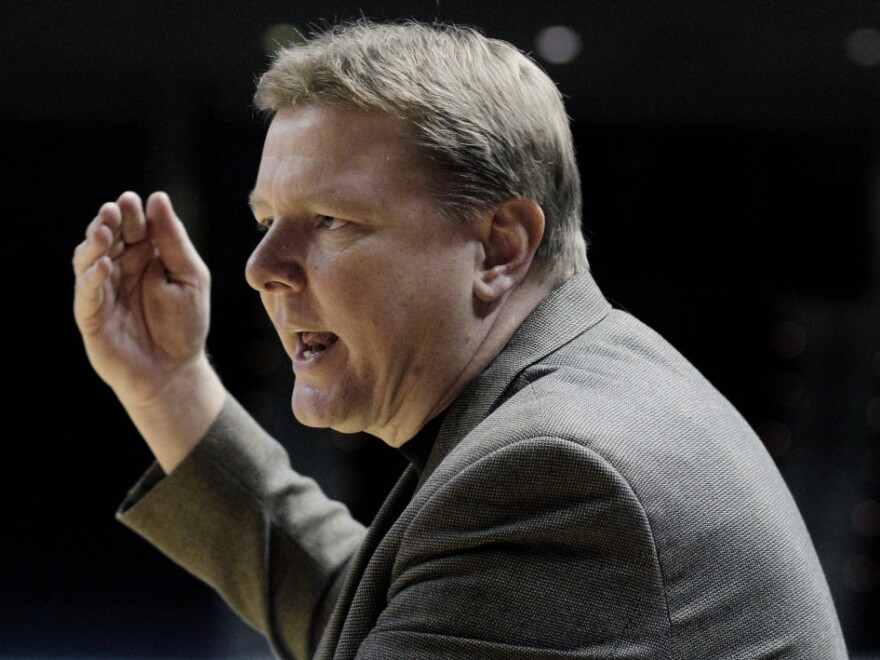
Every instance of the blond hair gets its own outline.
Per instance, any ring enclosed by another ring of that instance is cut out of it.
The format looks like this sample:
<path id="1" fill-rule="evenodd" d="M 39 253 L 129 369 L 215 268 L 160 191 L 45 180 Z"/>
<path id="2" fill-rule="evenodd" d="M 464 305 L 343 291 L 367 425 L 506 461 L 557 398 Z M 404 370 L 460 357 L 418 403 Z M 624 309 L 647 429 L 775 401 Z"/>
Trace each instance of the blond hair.
<path id="1" fill-rule="evenodd" d="M 314 103 L 388 112 L 407 120 L 415 129 L 416 140 L 441 171 L 438 194 L 443 211 L 447 216 L 462 218 L 512 197 L 531 198 L 540 205 L 545 215 L 545 232 L 536 257 L 544 272 L 557 283 L 588 267 L 581 225 L 582 200 L 579 175 L 567 113 L 556 85 L 533 60 L 509 43 L 485 37 L 474 28 L 447 24 L 427 24 L 418 22 L 380 23 L 365 20 L 333 26 L 277 53 L 271 65 L 258 81 L 255 102 L 260 109 L 272 113 L 281 109 Z"/>

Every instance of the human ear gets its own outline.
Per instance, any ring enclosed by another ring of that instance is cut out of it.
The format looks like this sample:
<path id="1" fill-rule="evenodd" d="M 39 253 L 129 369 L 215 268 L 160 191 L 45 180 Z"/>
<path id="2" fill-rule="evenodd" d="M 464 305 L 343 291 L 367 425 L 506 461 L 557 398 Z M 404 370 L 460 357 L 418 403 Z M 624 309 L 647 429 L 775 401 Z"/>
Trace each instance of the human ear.
<path id="1" fill-rule="evenodd" d="M 480 218 L 483 249 L 481 262 L 478 266 L 474 281 L 474 292 L 477 298 L 484 302 L 494 302 L 519 285 L 526 276 L 544 232 L 545 220 L 543 210 L 534 200 L 523 198 L 511 198 L 500 202 L 496 208 Z"/>

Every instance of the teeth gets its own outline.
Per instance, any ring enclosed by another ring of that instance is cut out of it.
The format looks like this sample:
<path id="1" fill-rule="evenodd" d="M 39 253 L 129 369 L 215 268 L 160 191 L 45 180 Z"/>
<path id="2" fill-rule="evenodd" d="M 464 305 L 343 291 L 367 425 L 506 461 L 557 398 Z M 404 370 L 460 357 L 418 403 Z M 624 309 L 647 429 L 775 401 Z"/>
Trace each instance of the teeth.
<path id="1" fill-rule="evenodd" d="M 299 331 L 299 341 L 304 343 L 303 358 L 307 360 L 312 359 L 329 348 L 335 341 L 336 337 L 330 333 L 317 332 L 307 331 L 309 332 Z"/>
<path id="2" fill-rule="evenodd" d="M 306 359 L 310 359 L 314 357 L 325 350 L 326 350 L 326 347 L 322 345 L 316 345 L 316 346 L 305 349 L 302 356 Z"/>

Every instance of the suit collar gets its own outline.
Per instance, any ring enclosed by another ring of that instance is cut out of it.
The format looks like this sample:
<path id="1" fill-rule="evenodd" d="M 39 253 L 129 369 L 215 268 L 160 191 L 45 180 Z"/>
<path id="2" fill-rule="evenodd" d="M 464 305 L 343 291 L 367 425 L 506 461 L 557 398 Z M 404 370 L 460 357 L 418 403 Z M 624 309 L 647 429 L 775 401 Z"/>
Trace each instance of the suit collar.
<path id="1" fill-rule="evenodd" d="M 519 373 L 569 342 L 605 317 L 611 308 L 589 273 L 585 272 L 570 279 L 555 289 L 532 311 L 491 364 L 473 381 L 469 384 L 448 410 L 433 448 L 420 478 L 413 466 L 408 466 L 374 520 L 350 567 L 335 608 L 315 654 L 315 658 L 328 659 L 338 654 L 342 657 L 354 657 L 360 644 L 369 632 L 370 620 L 362 618 L 349 620 L 350 609 L 366 568 L 379 544 L 411 500 L 413 494 L 429 476 L 446 455 L 497 406 L 513 393 L 509 391 Z"/>
<path id="2" fill-rule="evenodd" d="M 466 387 L 450 407 L 419 481 L 419 487 L 458 442 L 476 427 L 496 407 L 505 399 L 505 392 L 523 370 L 561 347 L 603 319 L 611 308 L 589 272 L 585 271 L 564 282 L 539 303 L 515 332 L 502 350 L 484 371 Z"/>

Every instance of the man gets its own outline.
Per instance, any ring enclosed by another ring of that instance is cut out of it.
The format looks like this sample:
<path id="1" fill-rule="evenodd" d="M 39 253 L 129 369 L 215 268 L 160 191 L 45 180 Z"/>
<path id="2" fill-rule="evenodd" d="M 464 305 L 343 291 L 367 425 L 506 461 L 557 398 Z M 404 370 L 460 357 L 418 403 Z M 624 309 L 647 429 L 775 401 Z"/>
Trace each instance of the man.
<path id="1" fill-rule="evenodd" d="M 117 395 L 158 461 L 128 495 L 118 518 L 220 592 L 240 616 L 265 634 L 278 656 L 304 658 L 846 658 L 846 651 L 827 584 L 797 507 L 761 442 L 731 405 L 664 339 L 604 299 L 589 273 L 580 225 L 580 185 L 566 113 L 554 83 L 517 49 L 464 28 L 360 23 L 331 30 L 280 54 L 258 85 L 257 104 L 273 115 L 250 204 L 265 234 L 246 266 L 247 281 L 257 290 L 293 364 L 292 412 L 306 425 L 372 434 L 404 452 L 412 461 L 368 530 L 289 466 L 286 454 L 227 393 L 206 356 L 209 275 L 164 192 L 151 195 L 144 207 L 131 191 L 102 207 L 75 253 L 75 315 L 92 365 Z"/>

